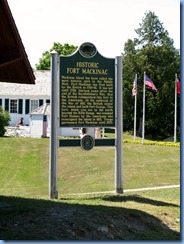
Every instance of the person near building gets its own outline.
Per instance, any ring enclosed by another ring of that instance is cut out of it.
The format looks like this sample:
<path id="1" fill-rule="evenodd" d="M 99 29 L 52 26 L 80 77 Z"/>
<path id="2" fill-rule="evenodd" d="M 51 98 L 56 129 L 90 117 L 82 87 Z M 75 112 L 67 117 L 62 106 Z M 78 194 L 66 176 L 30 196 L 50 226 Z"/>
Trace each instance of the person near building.
<path id="1" fill-rule="evenodd" d="M 23 118 L 20 118 L 19 122 L 16 124 L 16 127 L 23 126 Z"/>

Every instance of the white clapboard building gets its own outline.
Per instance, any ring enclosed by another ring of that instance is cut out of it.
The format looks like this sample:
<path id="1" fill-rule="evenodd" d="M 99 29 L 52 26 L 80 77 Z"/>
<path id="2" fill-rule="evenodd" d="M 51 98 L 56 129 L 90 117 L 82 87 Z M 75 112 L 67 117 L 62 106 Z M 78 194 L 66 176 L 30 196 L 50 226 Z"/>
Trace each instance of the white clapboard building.
<path id="1" fill-rule="evenodd" d="M 7 110 L 9 113 L 11 118 L 10 125 L 10 126 L 14 126 L 17 124 L 21 117 L 22 117 L 24 121 L 24 125 L 30 125 L 30 112 L 46 103 L 50 104 L 50 94 L 51 72 L 49 71 L 34 71 L 34 74 L 36 78 L 35 85 L 12 83 L 0 82 L 0 106 L 2 106 L 3 110 Z"/>
<path id="2" fill-rule="evenodd" d="M 24 126 L 30 126 L 30 137 L 40 138 L 43 137 L 50 137 L 50 104 L 51 82 L 51 71 L 46 70 L 42 71 L 33 71 L 36 78 L 34 85 L 13 83 L 0 82 L 0 105 L 4 110 L 8 111 L 11 119 L 9 123 L 10 127 L 15 127 L 21 118 L 23 118 Z M 65 136 L 81 136 L 81 128 L 58 128 L 58 135 Z M 98 130 L 95 128 L 88 128 L 87 133 L 95 137 L 99 137 L 97 134 Z"/>
<path id="3" fill-rule="evenodd" d="M 34 138 L 46 137 L 50 137 L 50 104 L 46 103 L 45 104 L 33 110 L 30 114 L 30 136 Z M 78 128 L 58 128 L 58 135 L 61 136 L 80 136 L 80 129 Z"/>

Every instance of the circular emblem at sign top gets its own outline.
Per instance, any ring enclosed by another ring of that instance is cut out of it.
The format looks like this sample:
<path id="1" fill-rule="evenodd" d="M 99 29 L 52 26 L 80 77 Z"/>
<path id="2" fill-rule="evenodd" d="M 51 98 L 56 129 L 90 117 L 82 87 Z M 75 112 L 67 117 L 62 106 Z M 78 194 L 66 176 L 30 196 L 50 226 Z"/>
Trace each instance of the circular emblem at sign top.
<path id="1" fill-rule="evenodd" d="M 92 149 L 94 145 L 94 141 L 93 137 L 89 135 L 84 135 L 86 136 L 82 137 L 81 141 L 81 145 L 82 149 L 87 150 L 88 150 Z"/>
<path id="2" fill-rule="evenodd" d="M 97 51 L 96 47 L 94 46 L 95 45 L 89 42 L 85 42 L 87 43 L 84 43 L 80 46 L 79 51 L 82 56 L 88 58 L 95 56 L 95 55 Z"/>

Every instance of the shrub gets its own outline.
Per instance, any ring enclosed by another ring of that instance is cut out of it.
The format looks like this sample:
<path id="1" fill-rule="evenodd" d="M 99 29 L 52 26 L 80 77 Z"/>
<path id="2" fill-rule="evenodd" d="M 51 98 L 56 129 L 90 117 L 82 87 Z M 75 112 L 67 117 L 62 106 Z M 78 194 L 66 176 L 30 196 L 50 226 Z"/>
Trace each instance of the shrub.
<path id="1" fill-rule="evenodd" d="M 4 135 L 6 131 L 6 129 L 4 127 L 8 125 L 9 121 L 11 120 L 10 117 L 9 113 L 7 111 L 3 112 L 3 110 L 1 106 L 0 107 L 0 137 L 4 136 Z"/>
<path id="2" fill-rule="evenodd" d="M 146 141 L 145 140 L 144 145 L 152 145 L 163 146 L 167 146 L 180 147 L 180 143 L 179 142 L 173 143 L 175 142 L 167 142 L 157 141 L 153 141 L 149 140 L 151 141 Z M 128 140 L 123 140 L 124 143 L 129 143 L 138 144 L 142 144 L 142 141 L 141 140 L 137 140 L 135 141 L 130 139 Z"/>

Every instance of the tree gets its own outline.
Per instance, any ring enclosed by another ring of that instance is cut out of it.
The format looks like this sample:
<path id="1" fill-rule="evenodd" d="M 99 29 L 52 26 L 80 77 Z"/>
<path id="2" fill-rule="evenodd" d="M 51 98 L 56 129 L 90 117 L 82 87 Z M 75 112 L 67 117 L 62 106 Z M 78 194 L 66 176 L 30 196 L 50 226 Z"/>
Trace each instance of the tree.
<path id="1" fill-rule="evenodd" d="M 70 45 L 65 43 L 63 46 L 61 43 L 55 43 L 54 41 L 53 47 L 48 51 L 43 52 L 42 56 L 43 57 L 39 59 L 39 64 L 36 64 L 36 69 L 39 70 L 50 70 L 50 56 L 51 58 L 50 52 L 54 50 L 60 55 L 62 54 L 63 55 L 67 55 L 71 54 L 76 51 L 77 47 L 77 46 Z"/>
<path id="2" fill-rule="evenodd" d="M 4 127 L 8 125 L 8 123 L 11 119 L 7 111 L 3 112 L 3 110 L 1 106 L 0 107 L 0 135 L 1 137 L 4 136 L 4 135 L 6 131 Z"/>
<path id="3" fill-rule="evenodd" d="M 146 135 L 165 137 L 173 133 L 174 121 L 174 96 L 175 74 L 176 72 L 179 76 L 180 68 L 180 56 L 179 51 L 174 48 L 173 44 L 173 40 L 169 37 L 168 32 L 164 29 L 162 24 L 153 12 L 149 11 L 145 15 L 139 28 L 135 31 L 138 37 L 133 40 L 129 40 L 124 44 L 123 65 L 123 76 L 124 86 L 123 90 L 124 126 L 124 130 L 133 130 L 133 118 L 134 100 L 131 94 L 132 85 L 135 74 L 137 73 L 138 77 L 137 114 L 138 121 L 141 121 L 142 117 L 142 99 L 143 77 L 144 71 L 151 78 L 157 88 L 157 92 L 155 93 L 148 89 L 146 91 L 146 108 L 145 131 Z"/>
<path id="4" fill-rule="evenodd" d="M 139 44 L 144 45 L 146 45 L 145 46 L 150 44 L 153 46 L 159 46 L 167 44 L 171 46 L 173 46 L 173 41 L 169 36 L 168 31 L 163 28 L 163 23 L 160 22 L 158 18 L 155 14 L 154 12 L 149 11 L 149 12 L 145 14 L 145 16 L 140 24 L 140 28 L 136 29 L 135 31 L 137 34 L 139 39 L 137 39 Z"/>

